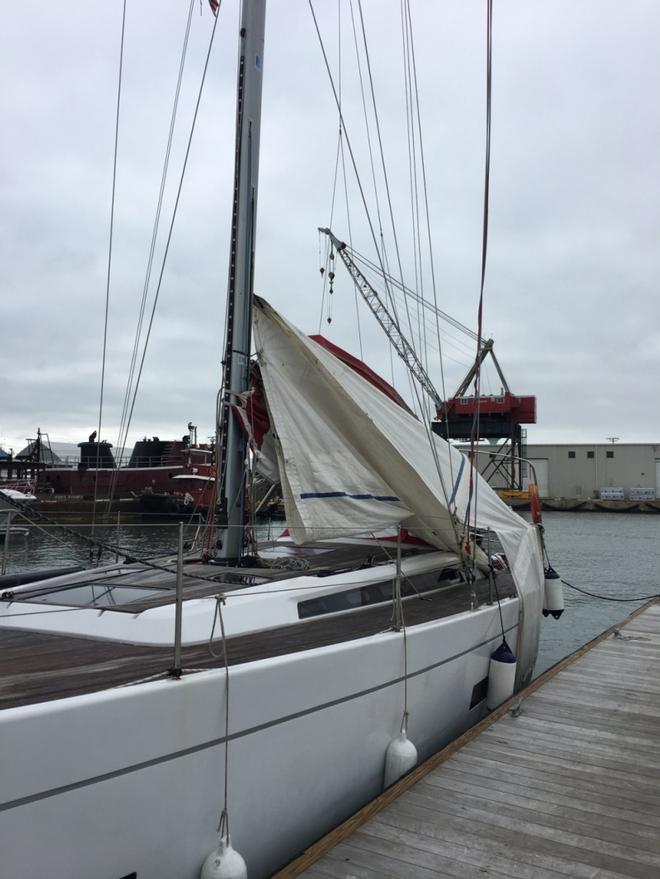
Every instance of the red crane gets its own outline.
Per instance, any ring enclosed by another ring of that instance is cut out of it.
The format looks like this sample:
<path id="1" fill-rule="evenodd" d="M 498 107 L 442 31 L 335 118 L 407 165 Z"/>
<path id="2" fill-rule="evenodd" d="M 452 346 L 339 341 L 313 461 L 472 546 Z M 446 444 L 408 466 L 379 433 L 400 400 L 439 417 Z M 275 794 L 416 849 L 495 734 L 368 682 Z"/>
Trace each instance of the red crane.
<path id="1" fill-rule="evenodd" d="M 434 423 L 434 431 L 448 439 L 479 441 L 485 439 L 495 443 L 494 447 L 487 451 L 489 458 L 488 463 L 478 462 L 482 474 L 496 487 L 522 490 L 524 449 L 525 432 L 522 425 L 536 423 L 536 397 L 531 395 L 519 396 L 511 392 L 494 352 L 494 343 L 491 338 L 482 344 L 480 353 L 452 398 L 443 403 L 438 409 L 438 421 Z M 467 395 L 467 391 L 489 353 L 494 364 L 502 386 L 501 395 Z"/>

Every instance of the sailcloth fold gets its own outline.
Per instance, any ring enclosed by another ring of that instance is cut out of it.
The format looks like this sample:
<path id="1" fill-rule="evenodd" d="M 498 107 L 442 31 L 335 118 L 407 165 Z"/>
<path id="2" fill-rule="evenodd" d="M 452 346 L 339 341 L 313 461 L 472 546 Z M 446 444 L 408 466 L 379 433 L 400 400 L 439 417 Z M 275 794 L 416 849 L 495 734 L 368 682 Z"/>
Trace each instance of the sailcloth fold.
<path id="1" fill-rule="evenodd" d="M 368 533 L 399 523 L 440 549 L 458 552 L 463 538 L 461 527 L 469 500 L 468 464 L 462 453 L 434 434 L 422 423 L 332 353 L 297 330 L 263 300 L 255 297 L 253 312 L 255 339 L 268 410 L 276 440 L 279 471 L 290 534 L 296 542 Z M 476 527 L 495 531 L 504 547 L 524 608 L 526 641 L 535 656 L 542 605 L 543 569 L 536 529 L 507 507 L 479 474 L 474 474 L 473 483 L 477 483 Z"/>

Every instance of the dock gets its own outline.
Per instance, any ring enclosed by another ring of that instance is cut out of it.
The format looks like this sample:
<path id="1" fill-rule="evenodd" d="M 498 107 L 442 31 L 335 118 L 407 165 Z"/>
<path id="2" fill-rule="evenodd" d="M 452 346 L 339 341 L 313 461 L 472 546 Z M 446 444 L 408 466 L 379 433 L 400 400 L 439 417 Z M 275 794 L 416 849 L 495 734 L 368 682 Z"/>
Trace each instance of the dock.
<path id="1" fill-rule="evenodd" d="M 436 877 L 544 879 L 657 879 L 660 875 L 660 603 L 654 599 L 546 672 L 454 742 L 423 763 L 276 874 L 274 879 L 386 879 L 432 879 Z"/>

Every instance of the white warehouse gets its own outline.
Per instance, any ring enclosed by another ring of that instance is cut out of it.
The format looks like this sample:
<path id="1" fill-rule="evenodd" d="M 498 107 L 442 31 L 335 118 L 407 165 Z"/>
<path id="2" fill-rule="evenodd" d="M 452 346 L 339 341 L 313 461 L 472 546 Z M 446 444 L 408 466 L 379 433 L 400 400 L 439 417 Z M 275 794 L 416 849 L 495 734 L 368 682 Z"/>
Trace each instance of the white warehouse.
<path id="1" fill-rule="evenodd" d="M 640 500 L 660 497 L 660 443 L 606 443 L 600 444 L 567 443 L 563 444 L 527 444 L 524 455 L 533 468 L 541 497 L 586 499 L 591 498 L 631 499 Z M 479 444 L 480 469 L 484 470 L 498 450 Z M 531 478 L 523 465 L 523 484 L 527 484 Z M 495 487 L 504 487 L 501 477 Z"/>

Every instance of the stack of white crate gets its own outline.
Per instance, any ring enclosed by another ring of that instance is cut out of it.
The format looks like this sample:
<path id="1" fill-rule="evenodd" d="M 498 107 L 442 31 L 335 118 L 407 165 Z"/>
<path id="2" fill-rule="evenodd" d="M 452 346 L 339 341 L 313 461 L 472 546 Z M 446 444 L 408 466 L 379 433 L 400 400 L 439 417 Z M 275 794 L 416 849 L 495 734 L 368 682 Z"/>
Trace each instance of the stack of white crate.
<path id="1" fill-rule="evenodd" d="M 623 487 L 610 487 L 601 487 L 599 491 L 600 500 L 625 500 L 625 492 Z"/>
<path id="2" fill-rule="evenodd" d="M 629 494 L 630 500 L 637 501 L 653 500 L 656 499 L 656 489 L 652 487 L 631 487 Z"/>

